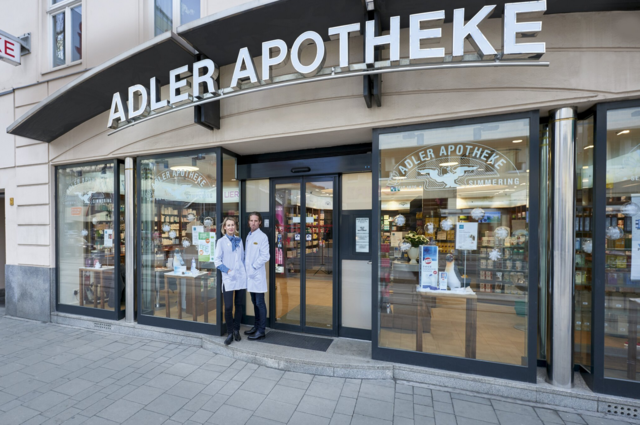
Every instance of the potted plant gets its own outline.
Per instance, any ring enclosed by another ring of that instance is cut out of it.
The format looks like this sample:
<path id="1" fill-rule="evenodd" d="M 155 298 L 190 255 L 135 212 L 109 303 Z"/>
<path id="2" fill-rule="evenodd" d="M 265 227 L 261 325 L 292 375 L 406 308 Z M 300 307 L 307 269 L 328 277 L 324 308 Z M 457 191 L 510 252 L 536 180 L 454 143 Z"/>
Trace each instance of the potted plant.
<path id="1" fill-rule="evenodd" d="M 417 234 L 415 231 L 410 231 L 405 235 L 405 239 L 412 245 L 408 252 L 408 255 L 411 260 L 409 264 L 417 264 L 417 259 L 420 252 L 419 247 L 422 245 L 428 245 L 428 240 L 426 236 Z"/>

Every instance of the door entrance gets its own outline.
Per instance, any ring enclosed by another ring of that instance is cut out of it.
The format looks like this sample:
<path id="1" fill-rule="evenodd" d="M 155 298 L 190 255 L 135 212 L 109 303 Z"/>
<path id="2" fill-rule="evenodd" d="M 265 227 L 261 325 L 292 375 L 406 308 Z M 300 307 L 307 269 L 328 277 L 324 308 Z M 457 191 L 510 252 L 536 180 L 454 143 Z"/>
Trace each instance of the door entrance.
<path id="1" fill-rule="evenodd" d="M 270 282 L 271 324 L 273 328 L 329 335 L 337 335 L 337 272 L 338 226 L 338 206 L 337 200 L 338 176 L 325 176 L 323 177 L 304 177 L 271 180 L 272 208 L 274 215 L 274 238 L 275 252 Z"/>

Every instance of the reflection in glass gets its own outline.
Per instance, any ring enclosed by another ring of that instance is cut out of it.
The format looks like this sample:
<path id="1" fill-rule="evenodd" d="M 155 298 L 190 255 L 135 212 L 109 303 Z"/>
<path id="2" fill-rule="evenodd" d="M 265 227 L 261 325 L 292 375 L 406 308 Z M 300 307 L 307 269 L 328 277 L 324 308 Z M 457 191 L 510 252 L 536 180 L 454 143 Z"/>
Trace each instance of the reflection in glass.
<path id="1" fill-rule="evenodd" d="M 606 223 L 600 224 L 612 229 L 619 228 L 618 232 L 608 232 L 605 255 L 605 318 L 604 377 L 640 381 L 640 371 L 637 366 L 639 357 L 638 340 L 640 301 L 640 252 L 637 248 L 640 243 L 639 209 L 640 201 L 640 107 L 608 111 L 607 116 Z"/>
<path id="2" fill-rule="evenodd" d="M 270 211 L 269 200 L 270 182 L 267 178 L 262 180 L 249 180 L 245 182 L 246 197 L 246 206 L 245 211 L 248 213 L 254 212 L 267 213 L 267 215 L 263 214 L 263 221 L 267 218 Z M 246 304 L 245 315 L 254 317 L 254 310 L 252 307 L 250 292 L 246 291 Z M 274 260 L 273 259 L 265 264 L 266 270 L 267 288 L 270 289 L 270 266 Z M 265 302 L 267 309 L 267 319 L 269 316 L 269 309 L 270 307 L 268 291 L 265 295 Z M 261 229 L 265 234 L 269 235 L 269 229 L 265 227 L 263 222 Z M 248 226 L 247 222 L 240 225 Z"/>
<path id="3" fill-rule="evenodd" d="M 78 6 L 71 9 L 71 43 L 72 41 L 71 50 L 71 62 L 76 61 L 82 59 L 82 6 Z"/>
<path id="4" fill-rule="evenodd" d="M 216 274 L 213 259 L 216 240 L 216 155 L 212 153 L 185 155 L 140 160 L 141 181 L 139 210 L 141 217 L 142 281 L 142 314 L 175 319 L 216 324 Z M 237 210 L 237 200 L 229 209 Z M 184 244 L 185 238 L 192 243 Z"/>
<path id="5" fill-rule="evenodd" d="M 380 216 L 381 244 L 379 248 L 379 340 L 380 346 L 518 365 L 526 365 L 529 264 L 529 119 L 384 134 L 380 135 Z M 480 219 L 471 217 L 471 211 L 478 208 L 485 211 Z M 403 226 L 393 220 L 398 214 L 404 217 Z M 431 223 L 434 233 L 425 234 L 424 230 Z M 507 232 L 495 232 L 503 226 Z M 426 291 L 417 291 L 419 283 Z M 409 263 L 415 257 L 419 264 Z M 429 254 L 421 256 L 422 249 Z M 401 249 L 405 241 L 407 250 Z"/>
<path id="6" fill-rule="evenodd" d="M 167 31 L 171 31 L 172 29 L 173 10 L 172 9 L 172 0 L 155 0 L 154 15 L 154 35 L 156 36 L 161 34 Z"/>
<path id="7" fill-rule="evenodd" d="M 591 248 L 593 239 L 592 227 L 593 215 L 593 149 L 591 148 L 594 144 L 594 118 L 590 117 L 577 123 L 576 156 L 576 218 L 575 229 L 576 233 L 575 254 L 575 325 L 574 358 L 576 363 L 583 366 L 587 371 L 591 371 L 591 342 L 593 263 Z"/>
<path id="8" fill-rule="evenodd" d="M 333 325 L 333 199 L 333 181 L 306 182 L 305 223 L 305 304 L 305 325 L 315 327 L 331 329 Z"/>
<path id="9" fill-rule="evenodd" d="M 121 276 L 114 278 L 115 262 L 121 260 L 115 258 L 118 234 L 114 235 L 114 163 L 57 169 L 58 212 L 57 221 L 59 244 L 59 271 L 58 294 L 60 304 L 80 306 L 113 311 L 116 303 L 116 291 L 125 287 Z"/>
<path id="10" fill-rule="evenodd" d="M 52 16 L 52 26 L 53 32 L 52 36 L 53 48 L 53 53 L 52 64 L 54 67 L 66 64 L 65 49 L 65 11 Z"/>
<path id="11" fill-rule="evenodd" d="M 192 21 L 196 20 L 200 18 L 200 0 L 180 0 L 180 25 L 184 25 Z"/>
<path id="12" fill-rule="evenodd" d="M 276 254 L 275 262 L 276 290 L 276 322 L 295 325 L 301 325 L 300 299 L 301 277 L 300 273 L 301 261 L 301 234 L 302 228 L 301 224 L 300 195 L 300 182 L 290 184 L 276 184 L 275 191 L 275 217 L 276 225 L 275 232 Z"/>

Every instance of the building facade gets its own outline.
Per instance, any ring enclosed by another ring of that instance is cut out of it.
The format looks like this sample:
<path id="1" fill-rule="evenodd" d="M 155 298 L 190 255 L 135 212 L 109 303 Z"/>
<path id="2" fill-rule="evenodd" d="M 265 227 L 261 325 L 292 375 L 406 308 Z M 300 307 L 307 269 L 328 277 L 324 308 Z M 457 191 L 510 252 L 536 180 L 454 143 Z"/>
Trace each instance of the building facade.
<path id="1" fill-rule="evenodd" d="M 594 391 L 627 396 L 639 393 L 638 344 L 640 285 L 640 38 L 640 10 L 635 2 L 501 2 L 481 7 L 470 2 L 336 1 L 76 0 L 25 0 L 0 18 L 0 29 L 15 36 L 30 33 L 30 45 L 19 66 L 0 64 L 0 120 L 7 131 L 0 134 L 0 188 L 4 189 L 7 314 L 44 321 L 85 320 L 125 320 L 138 326 L 217 335 L 224 334 L 220 277 L 212 261 L 224 217 L 236 218 L 245 237 L 249 212 L 260 211 L 270 243 L 268 321 L 270 328 L 311 334 L 372 340 L 372 358 L 535 383 L 537 367 L 546 366 L 551 383 L 570 388 L 576 368 Z M 252 308 L 247 308 L 244 322 L 253 323 Z"/>

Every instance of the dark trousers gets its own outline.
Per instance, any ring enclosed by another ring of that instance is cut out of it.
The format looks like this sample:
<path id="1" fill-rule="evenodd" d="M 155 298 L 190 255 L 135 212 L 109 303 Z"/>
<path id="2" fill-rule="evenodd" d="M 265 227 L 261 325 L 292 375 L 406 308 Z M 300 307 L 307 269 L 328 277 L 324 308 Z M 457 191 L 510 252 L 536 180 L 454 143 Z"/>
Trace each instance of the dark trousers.
<path id="1" fill-rule="evenodd" d="M 230 334 L 234 330 L 239 330 L 243 311 L 243 300 L 245 297 L 245 290 L 226 291 L 223 294 L 224 300 L 225 320 L 227 327 L 227 333 Z M 233 312 L 233 308 L 235 305 L 235 318 Z M 233 299 L 235 294 L 235 300 Z"/>
<path id="2" fill-rule="evenodd" d="M 266 323 L 266 314 L 265 293 L 255 293 L 251 292 L 250 294 L 252 302 L 254 306 L 255 322 L 255 326 L 258 332 L 265 333 Z"/>

